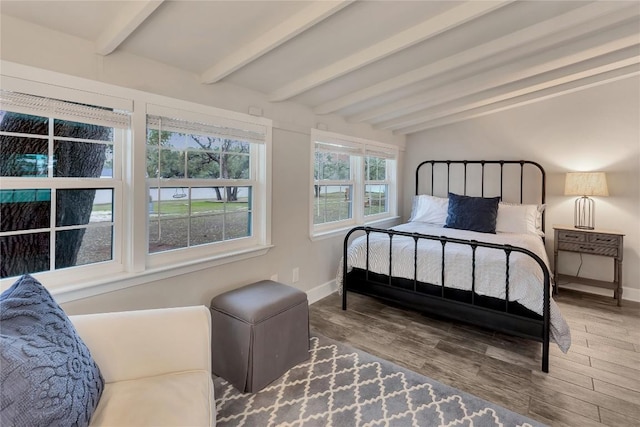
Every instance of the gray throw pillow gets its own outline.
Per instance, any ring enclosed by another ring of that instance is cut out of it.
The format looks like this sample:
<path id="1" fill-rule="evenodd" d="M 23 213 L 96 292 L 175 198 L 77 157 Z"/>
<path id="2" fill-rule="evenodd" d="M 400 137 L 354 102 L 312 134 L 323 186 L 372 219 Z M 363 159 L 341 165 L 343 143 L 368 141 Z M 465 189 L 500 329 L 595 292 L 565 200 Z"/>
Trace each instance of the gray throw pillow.
<path id="1" fill-rule="evenodd" d="M 104 382 L 99 369 L 86 346 L 64 312 L 45 288 L 33 277 L 26 274 L 0 295 L 0 409 L 0 426 L 87 426 L 102 394 Z"/>

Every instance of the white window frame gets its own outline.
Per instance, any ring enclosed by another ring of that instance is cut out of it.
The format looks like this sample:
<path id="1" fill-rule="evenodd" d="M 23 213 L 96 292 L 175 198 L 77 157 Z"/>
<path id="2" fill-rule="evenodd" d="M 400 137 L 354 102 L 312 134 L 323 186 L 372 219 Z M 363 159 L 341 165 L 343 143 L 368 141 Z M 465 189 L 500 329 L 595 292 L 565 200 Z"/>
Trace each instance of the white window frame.
<path id="1" fill-rule="evenodd" d="M 333 235 L 358 225 L 370 225 L 393 218 L 397 216 L 397 163 L 399 150 L 397 146 L 376 141 L 311 128 L 310 185 L 309 211 L 310 237 L 314 239 Z M 344 220 L 319 224 L 314 224 L 315 195 L 313 189 L 317 183 L 314 175 L 315 169 L 316 142 L 344 147 L 353 153 L 350 156 L 350 179 L 346 181 L 323 180 L 320 185 L 341 185 L 349 183 L 353 185 L 352 204 L 352 217 Z M 365 180 L 364 159 L 369 149 L 373 152 L 385 153 L 392 161 L 387 163 L 386 177 L 384 184 L 388 184 L 388 212 L 365 216 L 364 211 L 365 184 L 372 181 Z"/>
<path id="2" fill-rule="evenodd" d="M 131 111 L 131 128 L 122 144 L 122 156 L 116 160 L 121 163 L 118 168 L 114 157 L 114 180 L 96 179 L 94 188 L 114 188 L 114 225 L 117 231 L 114 236 L 114 259 L 110 262 L 73 267 L 33 275 L 44 283 L 60 303 L 74 300 L 167 278 L 223 264 L 266 254 L 271 246 L 271 171 L 272 121 L 262 117 L 257 117 L 204 105 L 27 66 L 0 60 L 0 88 L 8 90 L 75 102 L 116 108 Z M 215 251 L 208 245 L 194 247 L 160 261 L 148 256 L 147 234 L 148 192 L 146 182 L 146 123 L 147 109 L 151 106 L 169 106 L 173 110 L 184 111 L 193 116 L 214 117 L 222 124 L 242 124 L 242 130 L 260 128 L 264 133 L 264 143 L 255 150 L 259 159 L 255 166 L 253 230 L 252 239 L 234 239 L 227 245 L 217 245 Z M 29 178 L 28 183 L 3 177 L 0 188 L 52 188 L 52 183 L 43 178 Z M 75 188 L 73 179 L 56 178 L 57 188 Z M 0 290 L 6 289 L 15 281 L 15 277 L 0 279 Z"/>
<path id="3" fill-rule="evenodd" d="M 111 225 L 113 229 L 112 248 L 112 260 L 64 268 L 55 269 L 55 238 L 50 238 L 50 270 L 32 273 L 33 275 L 47 277 L 56 282 L 68 278 L 69 272 L 73 270 L 73 278 L 80 280 L 87 280 L 98 275 L 118 273 L 124 271 L 122 259 L 123 223 L 123 203 L 122 156 L 125 144 L 130 134 L 130 126 L 125 129 L 114 128 L 113 149 L 113 174 L 111 178 L 86 178 L 54 177 L 50 158 L 46 177 L 1 177 L 0 189 L 8 189 L 23 190 L 28 189 L 51 190 L 49 227 L 24 231 L 24 233 L 33 233 L 46 232 L 51 233 L 79 227 L 56 227 L 56 191 L 68 189 L 113 189 L 112 221 L 93 225 L 87 223 L 86 227 Z M 56 99 L 121 110 L 131 111 L 133 104 L 105 95 L 93 97 L 90 93 L 37 83 L 31 84 L 23 80 L 3 76 L 1 89 L 16 93 L 22 93 L 48 99 Z M 6 107 L 0 105 L 0 109 L 45 117 L 49 117 L 49 131 L 46 137 L 50 150 L 54 140 L 67 138 L 58 138 L 53 135 L 53 120 L 85 121 L 76 116 L 65 113 L 64 109 L 51 108 L 57 112 L 50 114 L 45 107 L 42 112 L 26 107 L 14 106 L 9 103 Z M 4 278 L 0 283 L 11 282 L 16 278 Z"/>
<path id="4" fill-rule="evenodd" d="M 388 189 L 387 198 L 387 203 L 388 211 L 375 214 L 364 214 L 365 222 L 369 223 L 385 219 L 391 216 L 395 216 L 395 211 L 397 204 L 397 189 L 395 184 L 397 175 L 397 165 L 398 151 L 397 147 L 389 148 L 390 147 L 373 146 L 369 144 L 365 146 L 364 158 L 371 157 L 384 158 L 394 161 L 386 162 L 385 169 L 385 179 L 381 180 L 369 180 L 366 169 L 365 162 L 363 162 L 364 183 L 363 186 L 363 197 L 365 197 L 367 185 L 386 185 Z M 392 206 L 394 210 L 393 215 L 391 214 Z M 363 200 L 364 204 L 368 200 Z"/>
<path id="5" fill-rule="evenodd" d="M 256 120 L 245 120 L 241 121 L 208 113 L 203 109 L 196 111 L 180 109 L 162 105 L 146 104 L 147 116 L 158 116 L 169 117 L 187 122 L 226 126 L 252 133 L 264 135 L 262 141 L 251 141 L 250 164 L 250 178 L 237 180 L 231 179 L 217 179 L 213 180 L 184 178 L 176 179 L 168 179 L 146 178 L 147 189 L 158 183 L 162 186 L 169 187 L 186 185 L 192 187 L 211 187 L 214 182 L 218 186 L 227 186 L 252 187 L 252 231 L 250 236 L 241 238 L 147 254 L 147 266 L 154 268 L 160 267 L 172 263 L 189 261 L 191 259 L 236 252 L 244 248 L 257 246 L 267 239 L 266 222 L 262 220 L 267 204 L 265 200 L 266 195 L 264 191 L 258 191 L 259 188 L 264 188 L 263 183 L 266 176 L 264 172 L 267 165 L 261 165 L 260 160 L 266 158 L 266 141 L 269 134 L 267 128 Z"/>

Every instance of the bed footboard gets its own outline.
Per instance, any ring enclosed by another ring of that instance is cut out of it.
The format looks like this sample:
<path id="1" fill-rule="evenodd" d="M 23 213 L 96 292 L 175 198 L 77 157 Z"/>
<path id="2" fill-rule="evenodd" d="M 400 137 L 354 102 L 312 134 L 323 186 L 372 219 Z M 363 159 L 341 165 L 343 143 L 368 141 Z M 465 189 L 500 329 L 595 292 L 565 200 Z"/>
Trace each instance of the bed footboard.
<path id="1" fill-rule="evenodd" d="M 346 311 L 348 290 L 399 303 L 410 308 L 429 313 L 486 327 L 501 332 L 538 341 L 543 344 L 542 371 L 548 372 L 550 329 L 550 273 L 545 263 L 538 255 L 527 249 L 515 246 L 440 236 L 361 226 L 350 230 L 344 238 L 342 276 L 342 309 Z M 521 253 L 533 259 L 541 269 L 543 274 L 543 304 L 541 316 L 523 314 L 521 310 L 516 309 L 519 304 L 509 300 L 511 274 L 509 260 L 514 252 Z M 486 297 L 476 293 L 476 250 L 481 247 L 504 252 L 506 280 L 504 286 L 505 299 L 487 305 Z M 445 248 L 451 243 L 465 245 L 471 247 L 471 279 L 470 290 L 464 298 L 455 297 L 459 292 L 445 286 Z M 441 285 L 419 282 L 418 277 L 418 243 L 422 240 L 440 241 L 442 250 Z M 392 276 L 393 254 L 393 239 L 403 236 L 414 240 L 413 279 L 399 278 Z M 369 255 L 369 238 L 371 233 L 386 234 L 389 238 L 389 274 L 381 274 L 370 271 Z M 355 232 L 364 232 L 366 236 L 366 265 L 357 277 L 349 275 L 348 252 L 350 239 Z"/>

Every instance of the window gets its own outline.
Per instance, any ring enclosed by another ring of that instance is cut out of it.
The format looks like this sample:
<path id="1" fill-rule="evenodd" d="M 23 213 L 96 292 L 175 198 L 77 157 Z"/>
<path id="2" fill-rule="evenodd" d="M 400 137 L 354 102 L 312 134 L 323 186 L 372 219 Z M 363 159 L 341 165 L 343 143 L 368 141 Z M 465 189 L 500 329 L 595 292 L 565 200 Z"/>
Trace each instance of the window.
<path id="1" fill-rule="evenodd" d="M 119 264 L 119 252 L 115 241 L 117 217 L 121 214 L 115 201 L 121 197 L 122 185 L 118 160 L 130 123 L 129 112 L 106 107 L 71 102 L 5 90 L 0 90 L 2 109 L 0 113 L 0 174 L 2 181 L 0 192 L 0 241 L 1 257 L 0 278 L 30 273 L 52 271 L 78 266 L 109 262 Z"/>
<path id="2" fill-rule="evenodd" d="M 311 234 L 316 235 L 394 216 L 396 207 L 395 198 L 395 186 L 396 174 L 395 163 L 397 149 L 393 146 L 313 129 L 311 134 L 313 147 L 313 165 L 312 227 Z"/>
<path id="3" fill-rule="evenodd" d="M 385 216 L 390 213 L 390 190 L 395 177 L 395 150 L 376 147 L 367 146 L 364 159 L 365 185 L 364 214 L 365 218 L 373 218 L 379 216 Z"/>
<path id="4" fill-rule="evenodd" d="M 263 148 L 266 135 L 264 126 L 252 126 L 248 122 L 231 127 L 229 123 L 223 124 L 215 117 L 203 117 L 187 119 L 184 111 L 179 112 L 165 109 L 165 115 L 147 115 L 146 167 L 149 192 L 148 225 L 149 229 L 148 252 L 152 254 L 207 245 L 213 250 L 220 250 L 238 243 L 237 240 L 253 241 L 263 226 L 261 221 L 257 221 L 254 209 L 260 197 L 255 190 L 259 185 L 258 174 L 260 154 Z"/>
<path id="5" fill-rule="evenodd" d="M 5 288 L 15 281 L 15 277 L 26 273 L 39 275 L 49 288 L 75 299 L 264 254 L 270 247 L 270 181 L 271 120 L 148 93 L 3 62 L 0 98 L 0 285 Z M 21 78 L 27 73 L 34 81 Z"/>

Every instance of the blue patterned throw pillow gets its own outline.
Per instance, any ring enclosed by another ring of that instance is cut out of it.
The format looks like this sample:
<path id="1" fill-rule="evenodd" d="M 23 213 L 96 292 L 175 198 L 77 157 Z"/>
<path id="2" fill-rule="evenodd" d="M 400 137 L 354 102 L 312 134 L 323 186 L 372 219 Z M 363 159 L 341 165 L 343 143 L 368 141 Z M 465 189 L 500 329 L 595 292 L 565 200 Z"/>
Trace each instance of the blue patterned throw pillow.
<path id="1" fill-rule="evenodd" d="M 22 277 L 0 296 L 0 378 L 1 382 L 0 399 L 0 426 L 87 426 L 102 394 L 104 382 L 98 367 L 92 358 L 89 351 L 64 312 L 45 288 L 33 277 L 27 275 Z"/>
<path id="2" fill-rule="evenodd" d="M 487 233 L 496 233 L 496 226 L 498 207 L 500 197 L 487 198 L 466 196 L 449 193 L 448 197 L 449 201 L 448 208 L 448 213 L 445 227 L 450 228 Z"/>

